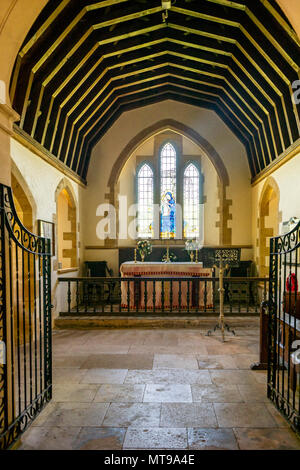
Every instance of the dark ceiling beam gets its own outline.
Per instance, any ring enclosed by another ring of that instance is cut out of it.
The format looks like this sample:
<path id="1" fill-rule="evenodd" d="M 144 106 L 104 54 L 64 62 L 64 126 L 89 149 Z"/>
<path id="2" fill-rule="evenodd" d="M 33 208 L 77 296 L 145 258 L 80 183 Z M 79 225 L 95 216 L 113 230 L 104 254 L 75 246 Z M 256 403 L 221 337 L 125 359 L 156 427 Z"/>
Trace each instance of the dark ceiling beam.
<path id="1" fill-rule="evenodd" d="M 37 123 L 37 119 L 39 118 L 39 111 L 38 109 L 35 117 Z M 235 59 L 235 57 L 233 56 L 234 61 Z M 286 115 L 287 117 L 287 112 Z"/>
<path id="2" fill-rule="evenodd" d="M 98 140 L 101 135 L 101 130 L 105 124 L 108 115 L 114 112 L 114 110 L 118 105 L 118 101 L 122 98 L 130 99 L 131 96 L 134 99 L 141 99 L 145 94 L 154 93 L 158 93 L 163 86 L 166 92 L 168 91 L 176 89 L 177 93 L 180 93 L 192 95 L 198 101 L 205 100 L 214 103 L 218 103 L 218 108 L 223 108 L 223 113 L 229 116 L 232 115 L 232 111 L 224 103 L 218 96 L 198 91 L 192 88 L 182 87 L 177 84 L 168 83 L 170 84 L 164 83 L 150 87 L 148 87 L 143 90 L 137 90 L 119 95 L 111 96 L 110 99 L 115 106 L 108 106 L 107 111 L 102 117 L 101 122 L 95 127 L 95 131 L 92 135 L 88 135 L 89 139 L 85 144 L 83 139 L 79 150 L 78 148 L 78 155 L 83 154 L 83 149 L 89 147 L 90 140 Z M 231 123 L 234 123 L 234 127 L 239 129 L 240 135 L 242 134 L 246 139 L 255 141 L 254 147 L 260 147 L 260 139 L 248 129 L 242 121 L 234 116 L 230 118 Z M 73 142 L 72 148 L 74 144 L 74 149 L 76 152 L 76 142 Z M 258 152 L 256 148 L 256 158 L 258 161 Z"/>
<path id="3" fill-rule="evenodd" d="M 33 26 L 18 56 L 11 85 L 11 92 L 16 110 L 21 114 L 20 127 L 71 168 L 81 173 L 85 171 L 88 153 L 113 119 L 127 107 L 152 101 L 157 97 L 176 96 L 199 105 L 211 106 L 245 145 L 252 175 L 259 173 L 300 137 L 300 107 L 292 101 L 292 83 L 299 78 L 300 58 L 300 41 L 283 15 L 267 0 L 242 0 L 238 1 L 216 0 L 191 1 L 177 0 L 168 13 L 168 20 L 163 23 L 161 0 L 142 1 L 108 0 L 86 4 L 83 0 L 53 0 L 51 8 L 49 3 Z"/>
<path id="4" fill-rule="evenodd" d="M 119 106 L 110 115 L 104 124 L 101 131 L 102 136 L 110 128 L 123 112 L 132 110 L 137 108 L 169 99 L 199 107 L 199 105 L 204 108 L 209 109 L 217 113 L 222 120 L 227 124 L 231 131 L 233 131 L 246 147 L 250 146 L 250 154 L 251 152 L 251 147 L 253 150 L 253 145 L 246 140 L 240 133 L 238 128 L 233 127 L 236 125 L 227 120 L 227 116 L 220 111 L 217 104 L 213 103 L 208 99 L 202 100 L 198 98 L 197 99 L 187 94 L 173 92 L 167 91 L 169 92 L 161 92 L 154 95 L 142 98 L 127 100 L 124 98 L 119 100 Z M 78 173 L 86 175 L 91 154 L 91 150 L 99 139 L 98 135 L 93 143 L 91 142 L 90 146 L 85 153 L 84 157 L 81 161 L 78 169 Z M 257 174 L 254 170 L 252 174 Z"/>
<path id="5" fill-rule="evenodd" d="M 88 117 L 88 120 L 91 120 L 94 115 L 100 111 L 101 106 L 105 105 L 105 101 L 102 101 L 106 98 L 103 98 L 99 105 L 93 109 L 92 107 L 91 109 L 92 104 L 90 99 L 88 98 L 87 97 L 88 109 L 85 108 L 79 115 L 79 119 L 78 120 L 78 116 L 75 120 L 72 121 L 72 128 L 68 130 L 68 136 L 73 136 L 73 133 L 75 129 L 76 122 L 84 115 L 85 112 Z M 249 113 L 251 114 L 262 123 L 264 121 L 250 108 L 252 107 L 246 106 L 245 111 L 241 111 L 243 112 L 246 119 L 248 119 L 247 114 Z M 101 97 L 105 97 L 104 91 L 103 88 L 99 88 L 99 92 Z M 245 101 L 240 103 L 243 108 L 245 105 Z M 234 89 L 236 88 L 232 87 L 232 91 L 236 90 Z M 221 74 L 218 78 L 222 78 Z M 76 102 L 76 106 L 78 106 L 78 102 Z M 87 121 L 85 121 L 84 125 L 86 125 Z M 94 98 L 94 102 L 96 102 L 95 97 Z M 61 137 L 64 138 L 64 135 Z M 169 65 L 173 65 L 172 63 Z M 184 66 L 183 69 L 184 71 Z"/>

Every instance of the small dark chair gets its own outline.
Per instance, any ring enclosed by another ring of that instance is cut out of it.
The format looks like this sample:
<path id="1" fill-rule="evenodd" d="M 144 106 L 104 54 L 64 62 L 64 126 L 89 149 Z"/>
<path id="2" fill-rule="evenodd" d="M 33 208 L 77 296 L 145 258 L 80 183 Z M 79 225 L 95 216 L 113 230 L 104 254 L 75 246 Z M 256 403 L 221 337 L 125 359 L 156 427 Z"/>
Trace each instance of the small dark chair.
<path id="1" fill-rule="evenodd" d="M 107 273 L 110 277 L 114 274 L 112 270 L 108 268 L 107 263 L 106 261 L 86 261 L 85 264 L 86 267 L 87 277 L 107 277 Z"/>
<path id="2" fill-rule="evenodd" d="M 225 294 L 225 300 L 231 302 L 239 301 L 242 302 L 253 302 L 254 298 L 254 295 L 252 287 L 250 283 L 239 282 L 235 283 L 229 283 L 224 280 Z M 251 275 L 252 265 L 252 261 L 240 261 L 238 267 L 233 267 L 229 268 L 226 274 L 229 277 L 248 277 Z"/>
<path id="3" fill-rule="evenodd" d="M 85 293 L 88 303 L 109 303 L 114 287 L 111 283 L 101 283 L 95 284 L 87 282 L 85 286 Z M 112 277 L 113 271 L 108 266 L 106 261 L 86 261 L 85 263 L 86 273 L 87 277 Z"/>

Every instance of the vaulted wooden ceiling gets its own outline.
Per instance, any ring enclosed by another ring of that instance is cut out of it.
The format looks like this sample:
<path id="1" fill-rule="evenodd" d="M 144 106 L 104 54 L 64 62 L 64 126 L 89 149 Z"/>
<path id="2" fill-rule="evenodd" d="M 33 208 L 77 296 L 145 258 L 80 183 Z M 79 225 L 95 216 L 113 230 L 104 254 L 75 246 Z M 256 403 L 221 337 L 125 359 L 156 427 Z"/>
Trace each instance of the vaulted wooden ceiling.
<path id="1" fill-rule="evenodd" d="M 32 27 L 17 57 L 10 90 L 14 108 L 20 115 L 19 128 L 85 180 L 93 147 L 122 112 L 154 102 L 171 99 L 214 110 L 232 130 L 246 147 L 251 173 L 253 178 L 278 157 L 300 137 L 300 108 L 292 101 L 293 82 L 299 79 L 300 55 L 300 40 L 274 0 L 173 0 L 167 19 L 163 20 L 164 9 L 160 0 L 106 0 L 95 2 L 84 0 L 50 0 Z"/>

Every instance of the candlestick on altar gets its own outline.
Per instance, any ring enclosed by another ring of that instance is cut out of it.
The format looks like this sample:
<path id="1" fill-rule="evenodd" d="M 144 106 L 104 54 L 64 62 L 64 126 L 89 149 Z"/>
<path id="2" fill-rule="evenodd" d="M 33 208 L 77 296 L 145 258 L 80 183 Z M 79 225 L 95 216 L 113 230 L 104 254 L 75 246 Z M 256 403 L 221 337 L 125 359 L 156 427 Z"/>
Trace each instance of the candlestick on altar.
<path id="1" fill-rule="evenodd" d="M 137 263 L 137 251 L 135 247 L 134 252 L 134 263 Z"/>
<path id="2" fill-rule="evenodd" d="M 169 251 L 169 237 L 167 240 L 167 249 L 166 258 L 166 262 L 170 262 Z M 170 233 L 169 236 L 170 238 Z"/>

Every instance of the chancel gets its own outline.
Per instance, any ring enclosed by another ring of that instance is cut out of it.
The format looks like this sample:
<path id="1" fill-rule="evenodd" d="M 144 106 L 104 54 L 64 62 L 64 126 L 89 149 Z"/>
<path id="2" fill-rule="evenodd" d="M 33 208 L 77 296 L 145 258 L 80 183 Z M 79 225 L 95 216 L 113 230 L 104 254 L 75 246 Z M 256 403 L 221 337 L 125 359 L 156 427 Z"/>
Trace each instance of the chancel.
<path id="1" fill-rule="evenodd" d="M 0 3 L 0 433 L 0 449 L 41 450 L 177 450 L 300 450 L 300 296 L 299 289 L 300 267 L 300 85 L 300 6 L 298 0 L 99 0 L 7 0 Z M 136 464 L 136 460 L 110 453 L 107 462 Z"/>

